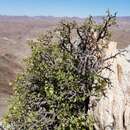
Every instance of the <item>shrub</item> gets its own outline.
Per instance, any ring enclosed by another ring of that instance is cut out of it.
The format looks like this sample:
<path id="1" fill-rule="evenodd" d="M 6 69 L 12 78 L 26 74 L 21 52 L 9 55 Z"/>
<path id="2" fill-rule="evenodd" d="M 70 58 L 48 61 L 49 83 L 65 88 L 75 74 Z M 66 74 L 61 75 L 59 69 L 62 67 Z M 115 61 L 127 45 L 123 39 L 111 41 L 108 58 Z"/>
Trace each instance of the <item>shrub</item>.
<path id="1" fill-rule="evenodd" d="M 110 34 L 108 28 L 115 23 L 115 15 L 113 16 L 108 12 L 107 16 L 105 17 L 102 24 L 96 24 L 92 17 L 86 20 L 83 24 L 79 24 L 75 22 L 70 22 L 62 21 L 57 29 L 42 36 L 35 41 L 29 41 L 32 50 L 32 54 L 26 61 L 26 67 L 23 73 L 18 76 L 14 84 L 14 94 L 11 100 L 10 104 L 10 108 L 8 113 L 4 119 L 4 123 L 8 130 L 86 130 L 92 129 L 94 125 L 88 124 L 94 121 L 88 114 L 90 98 L 92 96 L 99 97 L 103 94 L 106 87 L 111 84 L 109 78 L 103 77 L 101 74 L 104 69 L 110 70 L 110 65 L 104 67 L 104 63 L 108 60 L 114 57 L 106 58 L 103 51 L 109 43 Z"/>

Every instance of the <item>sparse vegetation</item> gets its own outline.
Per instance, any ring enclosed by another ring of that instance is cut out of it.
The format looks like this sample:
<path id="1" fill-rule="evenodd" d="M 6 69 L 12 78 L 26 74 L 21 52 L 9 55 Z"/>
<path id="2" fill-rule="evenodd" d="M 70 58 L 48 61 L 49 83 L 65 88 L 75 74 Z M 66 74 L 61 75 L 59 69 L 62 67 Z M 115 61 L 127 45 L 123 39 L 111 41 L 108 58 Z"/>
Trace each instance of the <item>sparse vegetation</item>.
<path id="1" fill-rule="evenodd" d="M 26 61 L 27 66 L 22 74 L 18 76 L 14 84 L 14 95 L 11 100 L 10 105 L 9 113 L 5 116 L 4 121 L 6 127 L 11 127 L 6 130 L 92 130 L 94 126 L 93 125 L 93 118 L 88 114 L 90 99 L 91 96 L 95 96 L 98 100 L 104 93 L 105 89 L 111 85 L 109 78 L 103 77 L 101 72 L 107 69 L 111 72 L 110 65 L 104 66 L 106 61 L 116 57 L 116 55 L 111 57 L 105 57 L 103 50 L 108 47 L 110 36 L 109 27 L 116 23 L 115 22 L 116 15 L 112 15 L 108 12 L 107 16 L 103 20 L 103 24 L 96 24 L 92 17 L 88 19 L 81 25 L 74 22 L 70 22 L 62 21 L 59 26 L 54 32 L 50 32 L 37 39 L 37 41 L 30 41 L 31 51 L 32 49 L 32 55 Z"/>

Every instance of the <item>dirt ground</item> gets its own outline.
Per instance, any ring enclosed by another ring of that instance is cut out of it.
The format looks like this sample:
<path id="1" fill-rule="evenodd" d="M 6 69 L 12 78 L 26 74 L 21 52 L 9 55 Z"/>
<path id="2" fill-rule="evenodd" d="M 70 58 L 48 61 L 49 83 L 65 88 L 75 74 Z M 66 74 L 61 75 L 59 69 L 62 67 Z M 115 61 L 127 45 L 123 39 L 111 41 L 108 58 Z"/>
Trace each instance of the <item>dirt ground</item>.
<path id="1" fill-rule="evenodd" d="M 7 108 L 7 104 L 9 97 L 9 95 L 7 94 L 0 93 L 0 121 L 3 115 L 4 117 L 4 114 L 8 111 Z"/>

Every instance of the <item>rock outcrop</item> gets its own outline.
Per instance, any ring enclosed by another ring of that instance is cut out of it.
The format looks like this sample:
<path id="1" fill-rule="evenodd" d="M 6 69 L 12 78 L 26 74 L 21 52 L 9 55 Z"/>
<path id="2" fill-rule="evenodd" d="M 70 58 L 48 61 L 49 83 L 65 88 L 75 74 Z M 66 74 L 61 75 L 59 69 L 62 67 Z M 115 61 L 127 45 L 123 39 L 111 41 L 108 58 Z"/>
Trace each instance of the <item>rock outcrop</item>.
<path id="1" fill-rule="evenodd" d="M 107 89 L 106 91 L 106 95 L 103 97 L 101 99 L 98 103 L 96 107 L 96 108 L 93 109 L 93 112 L 95 120 L 95 129 L 98 130 L 130 130 L 130 88 L 129 81 L 130 79 L 129 74 L 130 68 L 130 64 L 125 58 L 125 56 L 118 55 L 117 58 L 113 59 L 110 61 L 112 65 L 111 68 L 114 71 L 112 72 L 104 72 L 103 75 L 110 78 L 112 83 L 113 87 Z M 116 43 L 114 42 L 110 42 L 108 49 L 106 51 L 107 56 L 110 56 L 115 54 L 116 52 L 117 54 Z"/>

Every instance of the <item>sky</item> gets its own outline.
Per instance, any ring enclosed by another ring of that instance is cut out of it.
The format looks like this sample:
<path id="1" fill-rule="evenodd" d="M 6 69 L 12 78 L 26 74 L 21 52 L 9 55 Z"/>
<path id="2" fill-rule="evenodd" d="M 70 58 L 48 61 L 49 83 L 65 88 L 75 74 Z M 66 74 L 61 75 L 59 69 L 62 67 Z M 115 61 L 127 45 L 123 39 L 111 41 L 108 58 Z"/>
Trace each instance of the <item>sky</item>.
<path id="1" fill-rule="evenodd" d="M 67 16 L 71 17 L 75 16 L 82 17 L 86 17 L 90 15 L 96 16 L 100 16 L 105 14 L 105 11 L 109 9 L 112 13 L 117 12 L 118 12 L 118 16 L 130 16 L 130 0 L 0 0 L 0 15 L 12 15 L 17 16 L 21 15 L 34 16 Z"/>

